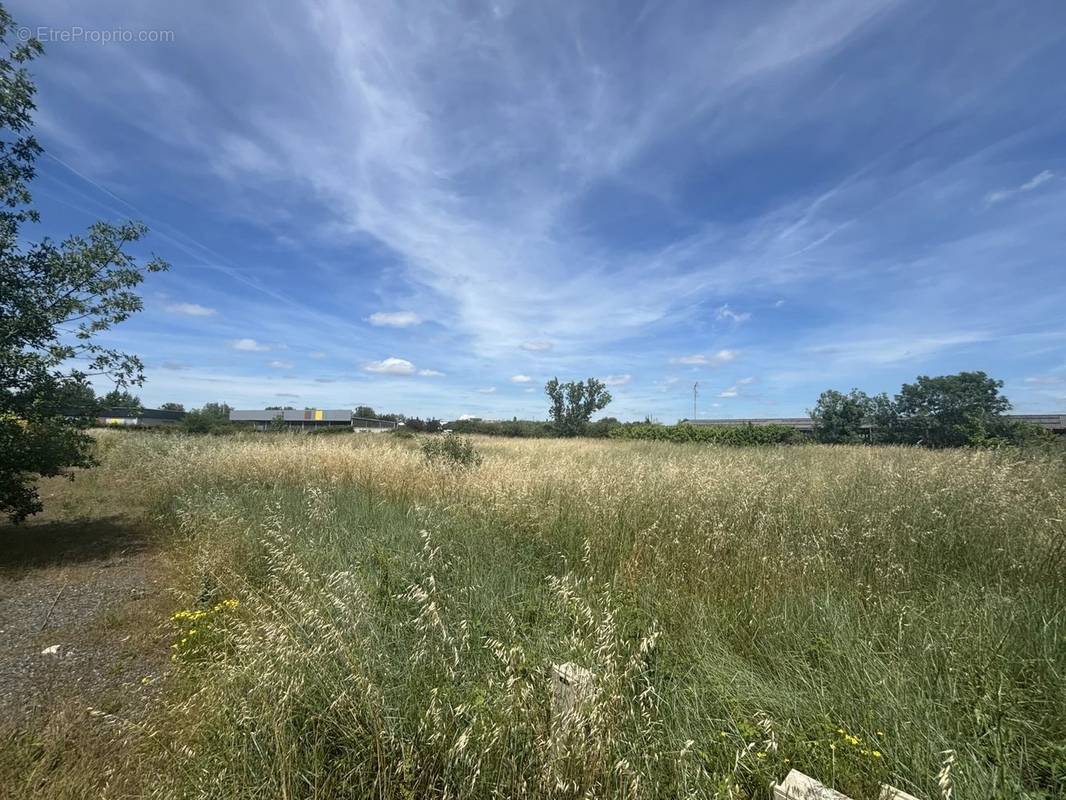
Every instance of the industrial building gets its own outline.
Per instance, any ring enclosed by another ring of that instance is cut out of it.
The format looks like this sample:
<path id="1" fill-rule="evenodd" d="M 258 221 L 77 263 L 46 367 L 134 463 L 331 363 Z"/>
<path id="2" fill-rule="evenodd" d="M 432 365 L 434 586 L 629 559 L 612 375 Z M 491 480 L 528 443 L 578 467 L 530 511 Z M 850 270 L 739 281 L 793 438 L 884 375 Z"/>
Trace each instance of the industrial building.
<path id="1" fill-rule="evenodd" d="M 810 417 L 798 418 L 755 418 L 733 419 L 683 419 L 680 424 L 699 426 L 724 427 L 734 427 L 748 425 L 780 425 L 790 427 L 805 433 L 812 433 L 814 425 Z M 1033 424 L 1060 435 L 1066 435 L 1066 415 L 1046 414 L 1011 414 L 1004 417 L 1008 419 Z"/>
<path id="2" fill-rule="evenodd" d="M 112 407 L 97 410 L 94 414 L 95 424 L 103 426 L 167 427 L 178 425 L 185 415 L 183 411 L 141 408 L 121 408 Z"/>
<path id="3" fill-rule="evenodd" d="M 252 410 L 230 410 L 229 421 L 240 423 L 249 423 L 257 430 L 267 430 L 278 419 L 288 427 L 304 430 L 335 427 L 348 427 L 355 431 L 378 432 L 391 430 L 398 426 L 396 422 L 355 416 L 353 410 L 343 409 L 305 409 L 301 410 L 287 409 L 256 409 Z"/>

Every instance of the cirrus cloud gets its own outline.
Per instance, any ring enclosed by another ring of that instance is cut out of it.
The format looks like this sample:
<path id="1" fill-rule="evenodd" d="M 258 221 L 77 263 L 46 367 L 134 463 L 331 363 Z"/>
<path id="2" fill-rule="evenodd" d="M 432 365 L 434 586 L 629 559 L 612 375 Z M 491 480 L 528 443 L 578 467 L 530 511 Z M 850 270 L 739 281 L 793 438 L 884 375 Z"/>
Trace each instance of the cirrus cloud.
<path id="1" fill-rule="evenodd" d="M 553 342 L 544 340 L 525 341 L 520 345 L 521 349 L 531 352 L 546 352 L 553 349 Z"/>
<path id="2" fill-rule="evenodd" d="M 671 363 L 690 365 L 699 365 L 718 366 L 729 362 L 735 359 L 737 355 L 737 351 L 728 349 L 722 349 L 710 355 L 697 354 L 672 358 Z"/>
<path id="3" fill-rule="evenodd" d="M 216 309 L 206 307 L 195 303 L 181 302 L 168 304 L 164 307 L 167 312 L 192 316 L 205 317 L 217 314 Z"/>
<path id="4" fill-rule="evenodd" d="M 728 303 L 719 307 L 716 311 L 716 319 L 720 321 L 725 320 L 729 320 L 735 323 L 742 323 L 749 320 L 752 316 L 750 312 L 738 312 L 730 308 Z"/>
<path id="5" fill-rule="evenodd" d="M 397 311 L 395 312 L 376 312 L 370 315 L 368 320 L 372 325 L 382 327 L 395 327 L 399 328 L 408 327 L 420 324 L 422 321 L 421 317 L 412 311 Z"/>

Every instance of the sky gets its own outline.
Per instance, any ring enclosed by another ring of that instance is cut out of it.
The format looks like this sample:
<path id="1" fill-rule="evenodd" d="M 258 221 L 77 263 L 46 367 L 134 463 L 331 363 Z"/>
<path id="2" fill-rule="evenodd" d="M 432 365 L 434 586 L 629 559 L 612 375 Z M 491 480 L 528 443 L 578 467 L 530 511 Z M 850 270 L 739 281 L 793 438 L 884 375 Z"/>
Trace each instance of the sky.
<path id="1" fill-rule="evenodd" d="M 604 415 L 671 422 L 693 414 L 702 417 L 802 416 L 825 388 L 894 392 L 917 376 L 981 369 L 1001 379 L 1017 413 L 1066 412 L 1066 4 L 1058 0 L 958 2 L 508 2 L 83 2 L 7 0 L 15 20 L 43 40 L 47 54 L 30 65 L 38 89 L 37 137 L 46 150 L 32 191 L 43 221 L 23 236 L 64 238 L 98 220 L 141 219 L 152 232 L 133 252 L 162 256 L 172 267 L 142 283 L 144 311 L 107 334 L 106 342 L 140 355 L 145 363 L 144 403 L 224 401 L 236 407 L 370 407 L 422 417 L 545 418 L 548 378 L 605 380 L 614 398 Z"/>

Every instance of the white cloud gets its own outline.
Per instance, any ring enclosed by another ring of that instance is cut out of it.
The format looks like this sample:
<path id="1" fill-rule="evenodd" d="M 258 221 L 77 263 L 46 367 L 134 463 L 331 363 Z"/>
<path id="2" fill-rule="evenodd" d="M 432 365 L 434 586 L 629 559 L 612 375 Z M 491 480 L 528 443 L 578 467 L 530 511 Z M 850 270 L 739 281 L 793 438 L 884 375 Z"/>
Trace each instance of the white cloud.
<path id="1" fill-rule="evenodd" d="M 518 374 L 511 376 L 510 381 L 514 383 L 528 383 L 532 382 L 533 378 L 531 376 L 523 374 Z"/>
<path id="2" fill-rule="evenodd" d="M 310 358 L 314 359 L 319 360 L 326 358 L 327 354 L 323 351 L 313 351 L 308 354 Z"/>
<path id="3" fill-rule="evenodd" d="M 276 360 L 269 362 L 268 366 L 273 369 L 292 369 L 294 365 L 290 362 L 281 360 Z"/>
<path id="4" fill-rule="evenodd" d="M 165 310 L 171 313 L 174 313 L 200 317 L 213 316 L 218 312 L 214 309 L 194 303 L 179 302 L 166 305 Z"/>
<path id="5" fill-rule="evenodd" d="M 521 349 L 531 352 L 544 352 L 552 350 L 553 346 L 552 342 L 541 340 L 536 340 L 534 341 L 528 341 L 524 342 L 520 345 Z"/>
<path id="6" fill-rule="evenodd" d="M 1000 202 L 1020 193 L 1031 191 L 1054 178 L 1054 173 L 1048 170 L 1044 170 L 1026 182 L 1016 187 L 997 190 L 988 193 L 985 197 L 986 203 L 990 205 Z"/>
<path id="7" fill-rule="evenodd" d="M 230 345 L 233 349 L 241 351 L 249 351 L 260 352 L 267 351 L 271 348 L 264 344 L 258 342 L 252 338 L 241 338 L 231 341 Z"/>
<path id="8" fill-rule="evenodd" d="M 622 386 L 627 384 L 632 380 L 632 375 L 628 374 L 622 374 L 618 375 L 609 375 L 604 379 L 604 383 L 609 386 Z"/>
<path id="9" fill-rule="evenodd" d="M 941 334 L 901 336 L 895 335 L 864 338 L 861 332 L 852 328 L 850 337 L 838 343 L 817 345 L 807 349 L 820 360 L 844 364 L 848 363 L 869 364 L 891 364 L 923 358 L 948 349 L 994 340 L 997 336 L 991 331 L 949 332 Z"/>
<path id="10" fill-rule="evenodd" d="M 492 394 L 496 392 L 496 386 L 492 386 L 478 389 L 478 392 L 485 394 Z"/>
<path id="11" fill-rule="evenodd" d="M 755 379 L 754 377 L 748 377 L 737 380 L 737 385 L 748 385 L 753 383 Z"/>
<path id="12" fill-rule="evenodd" d="M 779 299 L 774 303 L 774 307 L 776 308 L 780 308 L 785 305 L 785 300 L 783 299 Z"/>
<path id="13" fill-rule="evenodd" d="M 1047 376 L 1038 376 L 1028 377 L 1024 379 L 1024 383 L 1039 385 L 1054 385 L 1062 383 L 1066 381 L 1066 377 L 1049 375 Z"/>
<path id="14" fill-rule="evenodd" d="M 407 327 L 420 324 L 422 320 L 418 315 L 410 311 L 399 311 L 397 312 L 378 312 L 371 314 L 368 320 L 372 325 L 390 327 Z"/>
<path id="15" fill-rule="evenodd" d="M 418 375 L 426 377 L 444 377 L 445 373 L 437 370 L 431 369 L 422 369 L 418 371 Z"/>
<path id="16" fill-rule="evenodd" d="M 750 312 L 738 312 L 733 310 L 727 304 L 719 307 L 716 311 L 716 319 L 721 320 L 730 320 L 736 323 L 742 323 L 750 319 L 752 315 Z"/>
<path id="17" fill-rule="evenodd" d="M 690 365 L 704 365 L 717 366 L 731 361 L 735 359 L 738 351 L 726 349 L 722 349 L 709 356 L 702 354 L 697 354 L 673 358 L 671 359 L 671 363 Z"/>
<path id="18" fill-rule="evenodd" d="M 730 398 L 738 396 L 738 390 L 737 386 L 732 386 L 720 392 L 718 396 L 722 398 Z"/>
<path id="19" fill-rule="evenodd" d="M 368 372 L 381 374 L 404 375 L 411 375 L 415 373 L 415 366 L 409 361 L 405 359 L 394 357 L 389 357 L 379 361 L 369 362 L 362 368 Z"/>

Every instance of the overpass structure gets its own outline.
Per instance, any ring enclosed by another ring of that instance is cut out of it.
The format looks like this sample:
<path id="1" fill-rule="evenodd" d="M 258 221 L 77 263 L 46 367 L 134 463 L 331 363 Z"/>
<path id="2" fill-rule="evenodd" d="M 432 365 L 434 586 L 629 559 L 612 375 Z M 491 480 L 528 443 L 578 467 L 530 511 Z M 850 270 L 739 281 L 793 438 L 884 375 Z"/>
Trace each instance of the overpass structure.
<path id="1" fill-rule="evenodd" d="M 730 419 L 683 419 L 679 424 L 699 426 L 724 427 L 733 427 L 749 425 L 780 425 L 790 427 L 805 433 L 812 433 L 814 425 L 812 419 L 808 417 L 790 418 L 752 418 Z M 1010 414 L 1004 416 L 1008 419 L 1034 424 L 1056 434 L 1066 435 L 1066 414 Z"/>

